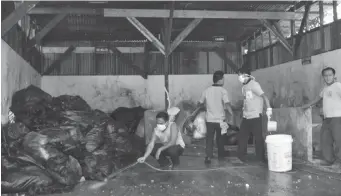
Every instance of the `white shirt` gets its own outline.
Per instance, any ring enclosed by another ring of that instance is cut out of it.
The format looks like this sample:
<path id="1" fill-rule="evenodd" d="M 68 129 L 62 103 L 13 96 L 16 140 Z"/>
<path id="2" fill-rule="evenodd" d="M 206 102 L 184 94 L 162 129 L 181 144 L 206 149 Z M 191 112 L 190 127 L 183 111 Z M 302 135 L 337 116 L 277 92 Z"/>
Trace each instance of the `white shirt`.
<path id="1" fill-rule="evenodd" d="M 341 117 L 341 84 L 340 82 L 336 82 L 332 84 L 332 85 L 324 87 L 320 94 L 320 97 L 323 98 L 323 111 L 325 118 Z"/>
<path id="2" fill-rule="evenodd" d="M 199 102 L 202 103 L 206 103 L 206 111 L 207 109 L 206 116 L 206 121 L 208 122 L 212 122 L 219 123 L 225 120 L 226 116 L 224 108 L 224 104 L 229 103 L 228 93 L 227 90 L 220 86 L 210 86 L 203 92 L 201 98 Z"/>
<path id="3" fill-rule="evenodd" d="M 161 143 L 166 144 L 170 141 L 171 137 L 170 139 L 170 129 L 171 125 L 175 122 L 170 122 L 168 126 L 165 131 L 162 131 L 157 128 L 156 126 L 155 130 L 154 128 L 155 134 L 161 142 Z M 180 131 L 178 131 L 178 133 L 176 141 L 176 145 L 180 145 L 183 149 L 185 146 L 185 144 Z"/>

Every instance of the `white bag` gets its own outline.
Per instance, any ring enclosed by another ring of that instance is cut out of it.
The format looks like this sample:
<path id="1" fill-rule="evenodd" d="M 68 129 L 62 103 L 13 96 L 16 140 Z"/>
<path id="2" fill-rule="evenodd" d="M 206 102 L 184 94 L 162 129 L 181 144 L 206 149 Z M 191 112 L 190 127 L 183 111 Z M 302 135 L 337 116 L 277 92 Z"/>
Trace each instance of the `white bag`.
<path id="1" fill-rule="evenodd" d="M 193 123 L 196 128 L 193 134 L 193 138 L 196 139 L 200 139 L 205 138 L 207 131 L 206 123 L 205 119 L 206 113 L 205 111 L 201 111 L 196 117 Z"/>

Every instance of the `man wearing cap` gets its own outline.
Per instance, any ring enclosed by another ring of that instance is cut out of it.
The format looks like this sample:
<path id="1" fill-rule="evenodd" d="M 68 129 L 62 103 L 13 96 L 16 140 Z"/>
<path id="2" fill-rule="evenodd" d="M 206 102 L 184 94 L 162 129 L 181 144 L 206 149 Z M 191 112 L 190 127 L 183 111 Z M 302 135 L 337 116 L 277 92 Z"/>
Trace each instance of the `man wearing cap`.
<path id="1" fill-rule="evenodd" d="M 269 118 L 272 114 L 272 109 L 270 105 L 269 101 L 258 82 L 256 82 L 254 77 L 251 76 L 251 71 L 244 67 L 238 70 L 239 80 L 243 85 L 242 89 L 242 93 L 244 98 L 243 109 L 243 117 L 238 137 L 238 157 L 241 161 L 245 161 L 245 157 L 247 153 L 247 144 L 251 131 L 255 139 L 255 144 L 256 156 L 258 161 L 265 162 L 265 151 L 263 133 L 263 125 L 262 127 L 263 117 L 262 115 L 263 111 L 263 103 L 265 102 L 267 108 L 266 113 Z"/>
<path id="2" fill-rule="evenodd" d="M 322 98 L 323 102 L 323 114 L 324 118 L 323 123 L 321 129 L 321 143 L 321 151 L 323 160 L 320 165 L 327 166 L 331 166 L 336 162 L 337 158 L 341 161 L 341 83 L 336 81 L 335 73 L 336 73 L 335 69 L 331 67 L 327 67 L 322 70 L 322 75 L 326 84 L 326 85 L 322 90 L 319 96 L 318 96 L 310 103 L 301 107 L 304 109 L 308 108 L 318 103 Z M 339 149 L 338 153 L 334 152 L 334 145 Z"/>
<path id="3" fill-rule="evenodd" d="M 210 164 L 213 156 L 213 152 L 214 136 L 216 132 L 216 141 L 218 149 L 218 159 L 223 161 L 225 151 L 224 148 L 224 142 L 221 136 L 222 134 L 222 129 L 227 130 L 228 126 L 226 122 L 226 116 L 224 108 L 225 107 L 232 117 L 233 114 L 229 99 L 227 90 L 223 88 L 224 82 L 224 72 L 220 71 L 216 71 L 213 75 L 213 85 L 209 87 L 203 92 L 201 97 L 199 101 L 199 106 L 206 106 L 206 125 L 207 129 L 206 138 L 206 154 L 205 163 Z"/>

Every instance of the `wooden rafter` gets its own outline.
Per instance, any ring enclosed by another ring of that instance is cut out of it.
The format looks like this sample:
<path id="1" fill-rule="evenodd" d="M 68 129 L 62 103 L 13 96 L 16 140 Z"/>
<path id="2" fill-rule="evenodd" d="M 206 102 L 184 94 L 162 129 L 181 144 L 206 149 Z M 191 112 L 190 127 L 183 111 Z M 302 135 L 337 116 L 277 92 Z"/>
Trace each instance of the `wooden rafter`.
<path id="1" fill-rule="evenodd" d="M 288 43 L 288 42 L 280 31 L 279 26 L 274 25 L 271 21 L 267 20 L 261 20 L 261 21 L 266 28 L 277 37 L 282 45 L 289 51 L 292 56 L 293 54 L 292 46 Z"/>
<path id="2" fill-rule="evenodd" d="M 44 37 L 58 24 L 67 16 L 67 13 L 61 13 L 56 16 L 46 25 L 45 26 L 42 30 L 37 33 L 34 38 L 29 41 L 29 45 L 28 48 L 30 48 L 34 46 L 35 44 L 39 44 Z"/>
<path id="3" fill-rule="evenodd" d="M 3 36 L 22 18 L 32 9 L 36 6 L 35 5 L 40 1 L 25 1 L 9 15 L 6 19 L 2 21 L 1 26 L 1 36 Z"/>
<path id="4" fill-rule="evenodd" d="M 124 64 L 125 64 L 133 69 L 140 75 L 145 79 L 147 79 L 147 72 L 142 70 L 139 66 L 134 65 L 134 63 L 122 53 L 115 47 L 113 47 L 109 45 L 108 47 L 109 49 L 110 50 L 118 56 L 119 61 L 120 61 Z"/>
<path id="5" fill-rule="evenodd" d="M 74 46 L 70 46 L 60 57 L 51 64 L 43 74 L 44 75 L 48 75 L 52 73 L 55 69 L 60 70 L 61 63 L 68 57 L 71 55 L 75 48 Z"/>
<path id="6" fill-rule="evenodd" d="M 145 26 L 134 17 L 127 17 L 127 20 L 135 27 L 153 44 L 161 53 L 165 55 L 165 48 L 163 44 L 148 30 Z"/>
<path id="7" fill-rule="evenodd" d="M 172 53 L 181 43 L 193 30 L 203 19 L 201 18 L 197 19 L 195 19 L 180 33 L 172 43 L 170 49 L 170 53 Z"/>
<path id="8" fill-rule="evenodd" d="M 238 67 L 231 59 L 230 60 L 226 54 L 226 50 L 223 48 L 216 50 L 215 52 L 219 57 L 223 59 L 225 68 L 225 72 L 228 70 L 226 70 L 227 68 L 227 64 L 236 74 L 238 71 Z"/>

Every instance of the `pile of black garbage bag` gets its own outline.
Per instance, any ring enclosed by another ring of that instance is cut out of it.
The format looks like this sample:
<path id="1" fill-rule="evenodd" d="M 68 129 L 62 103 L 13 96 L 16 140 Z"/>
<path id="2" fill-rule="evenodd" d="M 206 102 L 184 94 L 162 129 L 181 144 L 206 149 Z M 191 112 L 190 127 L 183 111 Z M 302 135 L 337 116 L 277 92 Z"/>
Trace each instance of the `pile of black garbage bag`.
<path id="1" fill-rule="evenodd" d="M 15 123 L 8 124 L 2 127 L 2 141 L 1 172 L 2 176 L 1 181 L 2 193 L 15 193 L 24 192 L 34 195 L 52 193 L 72 189 L 83 177 L 87 180 L 103 180 L 116 170 L 121 168 L 134 161 L 141 155 L 140 149 L 143 142 L 126 131 L 126 127 L 113 119 L 103 112 L 98 110 L 92 110 L 88 104 L 79 96 L 64 95 L 57 97 L 53 97 L 39 88 L 34 85 L 13 94 L 11 110 L 15 115 Z"/>

